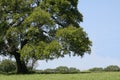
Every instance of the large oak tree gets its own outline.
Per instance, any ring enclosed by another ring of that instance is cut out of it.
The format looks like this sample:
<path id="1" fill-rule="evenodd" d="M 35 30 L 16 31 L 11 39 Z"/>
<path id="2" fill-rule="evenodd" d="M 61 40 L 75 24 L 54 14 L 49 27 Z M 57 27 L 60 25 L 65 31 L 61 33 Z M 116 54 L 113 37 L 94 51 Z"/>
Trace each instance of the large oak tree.
<path id="1" fill-rule="evenodd" d="M 16 59 L 17 67 L 17 73 L 27 73 L 28 71 L 26 65 L 29 60 L 49 60 L 61 57 L 63 57 L 68 54 L 71 56 L 71 55 L 76 56 L 82 56 L 86 53 L 90 53 L 91 51 L 91 42 L 89 39 L 87 34 L 80 25 L 81 24 L 79 23 L 83 21 L 83 17 L 82 15 L 78 10 L 77 6 L 78 2 L 78 0 L 0 0 L 0 53 L 1 55 L 10 56 L 14 57 Z"/>

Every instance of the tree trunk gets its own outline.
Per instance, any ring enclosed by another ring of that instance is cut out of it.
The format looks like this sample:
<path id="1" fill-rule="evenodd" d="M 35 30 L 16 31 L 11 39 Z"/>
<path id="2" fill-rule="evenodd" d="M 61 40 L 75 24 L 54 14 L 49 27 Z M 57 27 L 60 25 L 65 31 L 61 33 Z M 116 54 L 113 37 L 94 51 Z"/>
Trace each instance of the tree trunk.
<path id="1" fill-rule="evenodd" d="M 14 55 L 14 56 L 16 60 L 16 65 L 17 73 L 19 74 L 23 74 L 28 73 L 28 70 L 26 65 L 23 59 L 22 61 L 20 58 L 20 54 L 16 52 Z"/>

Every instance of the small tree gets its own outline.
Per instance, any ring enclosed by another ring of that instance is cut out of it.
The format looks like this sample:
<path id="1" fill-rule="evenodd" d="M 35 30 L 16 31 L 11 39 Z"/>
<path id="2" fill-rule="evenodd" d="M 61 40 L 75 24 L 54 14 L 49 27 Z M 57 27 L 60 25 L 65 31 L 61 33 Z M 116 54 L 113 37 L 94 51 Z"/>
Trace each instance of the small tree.
<path id="1" fill-rule="evenodd" d="M 11 60 L 6 59 L 2 61 L 1 60 L 0 67 L 0 71 L 3 72 L 8 72 L 6 73 L 10 72 L 15 71 L 16 67 L 15 62 Z"/>
<path id="2" fill-rule="evenodd" d="M 104 70 L 105 71 L 120 71 L 120 68 L 116 65 L 109 65 L 111 66 L 107 66 Z"/>

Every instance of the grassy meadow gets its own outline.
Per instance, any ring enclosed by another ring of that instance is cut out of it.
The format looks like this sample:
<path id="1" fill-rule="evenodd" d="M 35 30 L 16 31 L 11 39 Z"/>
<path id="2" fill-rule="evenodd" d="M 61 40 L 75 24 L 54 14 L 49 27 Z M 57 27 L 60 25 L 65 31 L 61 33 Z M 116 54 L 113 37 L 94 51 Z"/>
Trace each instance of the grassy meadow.
<path id="1" fill-rule="evenodd" d="M 0 80 L 120 80 L 120 72 L 102 72 L 100 73 L 87 73 L 73 74 L 35 74 L 21 75 L 5 75 L 1 74 L 0 76 Z"/>

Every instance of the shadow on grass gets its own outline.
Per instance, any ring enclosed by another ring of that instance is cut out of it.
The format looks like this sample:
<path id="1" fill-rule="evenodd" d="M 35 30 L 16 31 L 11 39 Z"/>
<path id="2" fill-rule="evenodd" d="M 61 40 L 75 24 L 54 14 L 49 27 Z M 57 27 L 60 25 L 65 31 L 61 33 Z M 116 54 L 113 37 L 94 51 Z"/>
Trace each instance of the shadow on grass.
<path id="1" fill-rule="evenodd" d="M 43 72 L 35 71 L 31 71 L 27 73 L 21 73 L 11 72 L 5 73 L 7 72 L 0 72 L 0 74 L 5 75 L 20 75 L 27 74 L 25 75 L 34 74 L 88 74 L 93 72 L 87 71 L 83 71 L 74 73 L 73 71 L 73 73 L 71 72 L 72 73 L 68 72 L 63 73 L 57 72 Z"/>
<path id="2" fill-rule="evenodd" d="M 36 72 L 34 71 L 30 71 L 27 73 L 18 73 L 14 71 L 15 72 L 0 72 L 0 74 L 5 75 L 20 75 L 24 74 L 28 75 L 29 74 L 36 74 Z"/>

